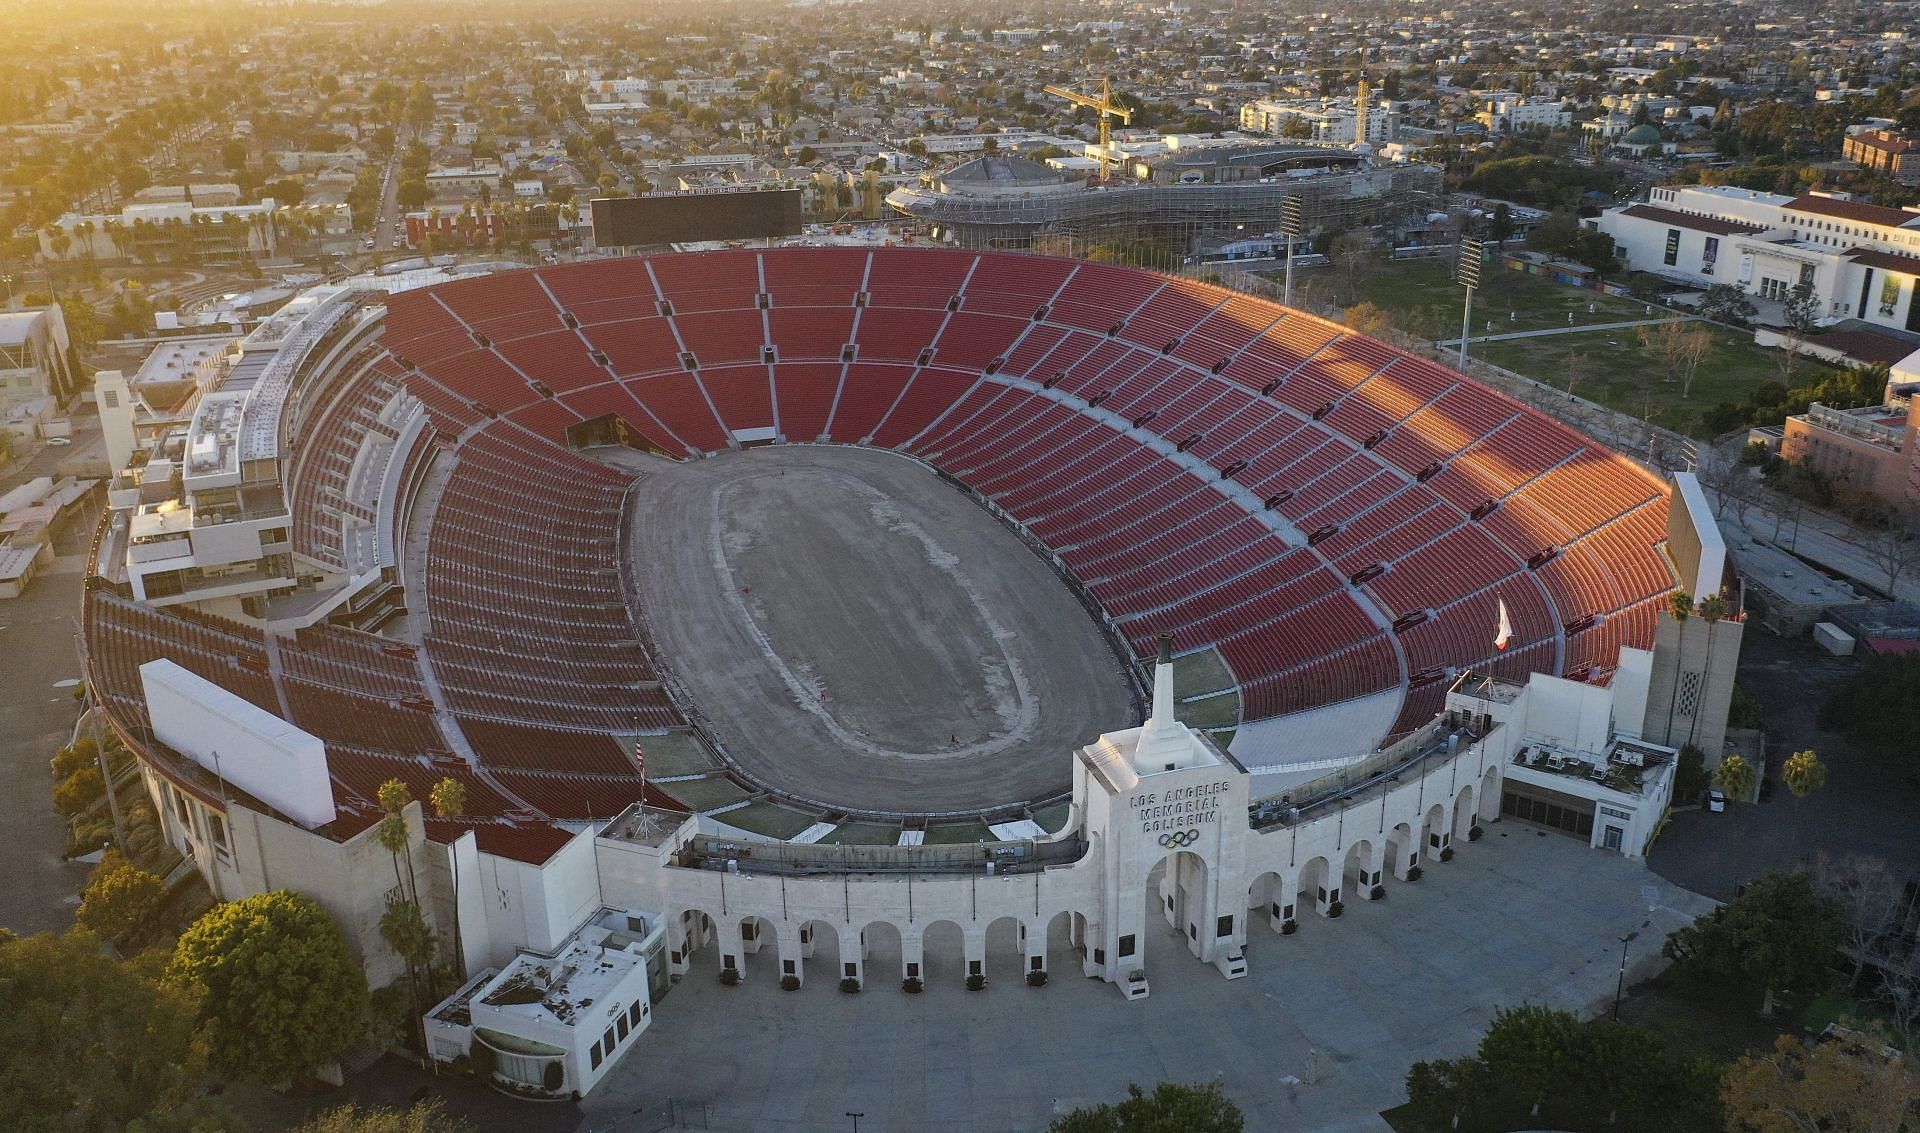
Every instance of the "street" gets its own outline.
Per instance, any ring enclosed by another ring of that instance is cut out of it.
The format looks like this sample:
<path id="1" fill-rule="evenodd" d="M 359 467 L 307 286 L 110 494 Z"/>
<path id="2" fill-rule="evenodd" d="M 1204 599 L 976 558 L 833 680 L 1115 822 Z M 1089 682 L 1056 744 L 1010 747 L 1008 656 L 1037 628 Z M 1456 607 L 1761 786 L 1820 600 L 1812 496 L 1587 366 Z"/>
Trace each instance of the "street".
<path id="1" fill-rule="evenodd" d="M 0 602 L 0 791 L 14 803 L 0 810 L 0 844 L 9 849 L 12 865 L 8 884 L 0 887 L 0 926 L 24 934 L 69 928 L 88 866 L 64 862 L 67 826 L 52 808 L 48 759 L 68 740 L 80 708 L 73 694 L 82 673 L 76 643 L 86 553 L 98 511 L 72 511 L 55 526 L 53 563 L 41 571 L 22 598 Z M 45 447 L 0 479 L 0 489 L 8 489 L 37 476 L 55 476 L 58 463 L 98 440 L 97 417 L 75 416 L 75 446 Z"/>
<path id="2" fill-rule="evenodd" d="M 1834 658 L 1804 639 L 1788 641 L 1751 626 L 1743 641 L 1739 681 L 1762 706 L 1766 722 L 1768 777 L 1777 781 L 1781 762 L 1796 750 L 1814 749 L 1829 771 L 1826 786 L 1801 800 L 1776 781 L 1771 796 L 1756 804 L 1733 803 L 1724 814 L 1700 809 L 1675 813 L 1649 855 L 1650 868 L 1675 884 L 1721 900 L 1730 898 L 1739 884 L 1762 872 L 1811 864 L 1820 854 L 1838 858 L 1861 855 L 1883 859 L 1898 876 L 1920 877 L 1920 845 L 1913 838 L 1915 816 L 1920 813 L 1920 769 L 1878 752 L 1854 750 L 1818 724 L 1818 714 L 1830 693 L 1860 665 L 1860 658 Z"/>

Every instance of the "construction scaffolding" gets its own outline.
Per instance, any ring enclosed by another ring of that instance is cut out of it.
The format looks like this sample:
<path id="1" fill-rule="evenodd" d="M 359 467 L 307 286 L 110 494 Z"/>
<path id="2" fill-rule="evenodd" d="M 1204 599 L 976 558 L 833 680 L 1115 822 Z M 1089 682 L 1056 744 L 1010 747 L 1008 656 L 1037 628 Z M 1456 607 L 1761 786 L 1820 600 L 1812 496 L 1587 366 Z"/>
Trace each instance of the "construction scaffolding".
<path id="1" fill-rule="evenodd" d="M 1397 219 L 1419 208 L 1430 208 L 1442 192 L 1442 171 L 1426 165 L 1390 165 L 1249 180 L 1192 182 L 1147 180 L 1101 186 L 1088 183 L 1034 186 L 1013 192 L 967 192 L 929 186 L 899 188 L 886 198 L 894 209 L 929 227 L 936 240 L 979 249 L 1040 249 L 1068 255 L 1083 254 L 1090 246 L 1117 241 L 1153 240 L 1181 258 L 1202 257 L 1232 242 L 1280 232 L 1284 201 L 1300 199 L 1306 234 L 1341 232 Z"/>

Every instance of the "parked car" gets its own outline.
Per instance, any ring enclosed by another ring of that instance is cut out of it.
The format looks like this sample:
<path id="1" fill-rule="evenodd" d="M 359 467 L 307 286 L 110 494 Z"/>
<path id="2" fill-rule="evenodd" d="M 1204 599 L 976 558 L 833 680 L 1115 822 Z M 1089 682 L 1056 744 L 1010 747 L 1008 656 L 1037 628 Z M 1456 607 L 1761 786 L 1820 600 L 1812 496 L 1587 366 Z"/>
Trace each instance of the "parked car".
<path id="1" fill-rule="evenodd" d="M 52 437 L 47 439 L 47 445 L 55 447 L 62 447 L 71 445 L 73 443 L 71 438 L 63 437 Z"/>
<path id="2" fill-rule="evenodd" d="M 1727 798 L 1723 792 L 1717 789 L 1710 789 L 1706 796 L 1706 807 L 1708 811 L 1716 813 L 1724 812 L 1727 807 Z"/>

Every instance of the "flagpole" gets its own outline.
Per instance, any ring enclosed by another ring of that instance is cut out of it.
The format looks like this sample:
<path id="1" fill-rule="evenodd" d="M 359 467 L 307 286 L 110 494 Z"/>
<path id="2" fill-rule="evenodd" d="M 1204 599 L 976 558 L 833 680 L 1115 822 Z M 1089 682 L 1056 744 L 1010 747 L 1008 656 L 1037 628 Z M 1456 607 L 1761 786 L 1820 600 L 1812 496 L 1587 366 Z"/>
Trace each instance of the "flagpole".
<path id="1" fill-rule="evenodd" d="M 640 779 L 641 795 L 639 802 L 639 814 L 641 829 L 644 834 L 645 827 L 645 819 L 646 766 L 644 753 L 639 735 L 640 722 L 636 716 L 633 721 L 635 731 L 634 750 L 634 755 Z"/>

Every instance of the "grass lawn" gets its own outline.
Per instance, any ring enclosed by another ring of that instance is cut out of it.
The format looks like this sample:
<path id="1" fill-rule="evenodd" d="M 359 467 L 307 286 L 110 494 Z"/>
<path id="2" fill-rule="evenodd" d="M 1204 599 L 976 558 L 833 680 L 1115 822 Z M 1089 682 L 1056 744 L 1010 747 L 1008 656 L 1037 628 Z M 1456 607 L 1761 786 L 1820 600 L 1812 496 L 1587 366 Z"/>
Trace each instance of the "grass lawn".
<path id="1" fill-rule="evenodd" d="M 1174 675 L 1174 690 L 1176 698 L 1184 698 L 1229 687 L 1233 684 L 1229 671 L 1215 649 L 1209 648 L 1200 652 L 1176 658 L 1173 663 Z M 1147 674 L 1151 678 L 1151 665 Z"/>
<path id="2" fill-rule="evenodd" d="M 1841 994 L 1829 993 L 1814 997 L 1802 1015 L 1801 1024 L 1810 1033 L 1819 1034 L 1828 1024 L 1837 1023 L 1857 1029 L 1870 1029 L 1877 1025 L 1886 1032 L 1888 1042 L 1897 1047 L 1902 1045 L 1882 1009 Z"/>
<path id="3" fill-rule="evenodd" d="M 706 779 L 659 784 L 660 789 L 664 790 L 695 810 L 704 811 L 741 801 L 749 797 L 748 793 L 725 777 L 717 775 Z"/>
<path id="4" fill-rule="evenodd" d="M 924 844 L 935 845 L 960 844 L 997 840 L 984 823 L 971 822 L 929 826 L 925 833 Z"/>
<path id="5" fill-rule="evenodd" d="M 746 807 L 716 817 L 717 821 L 751 832 L 782 839 L 794 837 L 814 824 L 815 817 L 768 802 L 755 802 Z"/>
<path id="6" fill-rule="evenodd" d="M 1204 729 L 1238 724 L 1239 720 L 1239 700 L 1237 694 L 1225 694 L 1202 700 L 1183 703 L 1177 706 L 1177 715 L 1180 720 L 1192 727 Z"/>
<path id="7" fill-rule="evenodd" d="M 658 777 L 695 774 L 716 769 L 718 765 L 708 755 L 697 739 L 689 732 L 676 732 L 659 735 L 624 736 L 621 741 L 629 751 L 636 737 L 645 753 L 649 777 Z"/>
<path id="8" fill-rule="evenodd" d="M 1064 826 L 1070 815 L 1072 805 L 1068 802 L 1060 802 L 1033 812 L 1033 820 L 1044 830 L 1051 834 L 1059 832 Z"/>
<path id="9" fill-rule="evenodd" d="M 1679 431 L 1701 436 L 1700 414 L 1720 402 L 1743 402 L 1756 385 L 1779 378 L 1774 352 L 1756 347 L 1746 335 L 1711 326 L 1713 347 L 1699 369 L 1689 397 L 1683 400 L 1677 384 L 1667 383 L 1659 357 L 1642 347 L 1633 329 L 1603 331 L 1474 344 L 1469 349 L 1475 357 L 1561 389 L 1567 389 L 1570 381 L 1575 394 Z"/>
<path id="10" fill-rule="evenodd" d="M 1452 259 L 1377 261 L 1357 275 L 1352 302 L 1347 302 L 1346 275 L 1336 268 L 1314 275 L 1314 293 L 1319 299 L 1348 306 L 1365 300 L 1390 313 L 1396 325 L 1408 332 L 1434 339 L 1454 338 L 1459 332 L 1464 291 L 1454 280 Z M 1486 282 L 1474 295 L 1474 332 L 1481 335 L 1490 320 L 1495 334 L 1569 326 L 1568 314 L 1574 315 L 1573 326 L 1648 318 L 1644 303 L 1554 283 L 1534 276 L 1489 267 L 1483 275 Z"/>
<path id="11" fill-rule="evenodd" d="M 849 822 L 841 825 L 819 840 L 823 844 L 837 844 L 867 846 L 889 846 L 897 844 L 901 831 L 899 826 L 872 823 Z"/>
<path id="12" fill-rule="evenodd" d="M 1621 1008 L 1621 1020 L 1656 1032 L 1674 1051 L 1706 1057 L 1724 1064 L 1752 1052 L 1769 1049 L 1780 1034 L 1794 1032 L 1799 1015 L 1793 997 L 1777 996 L 1773 1016 L 1760 1016 L 1761 996 L 1706 983 L 1670 970 L 1655 979 L 1630 990 Z"/>

